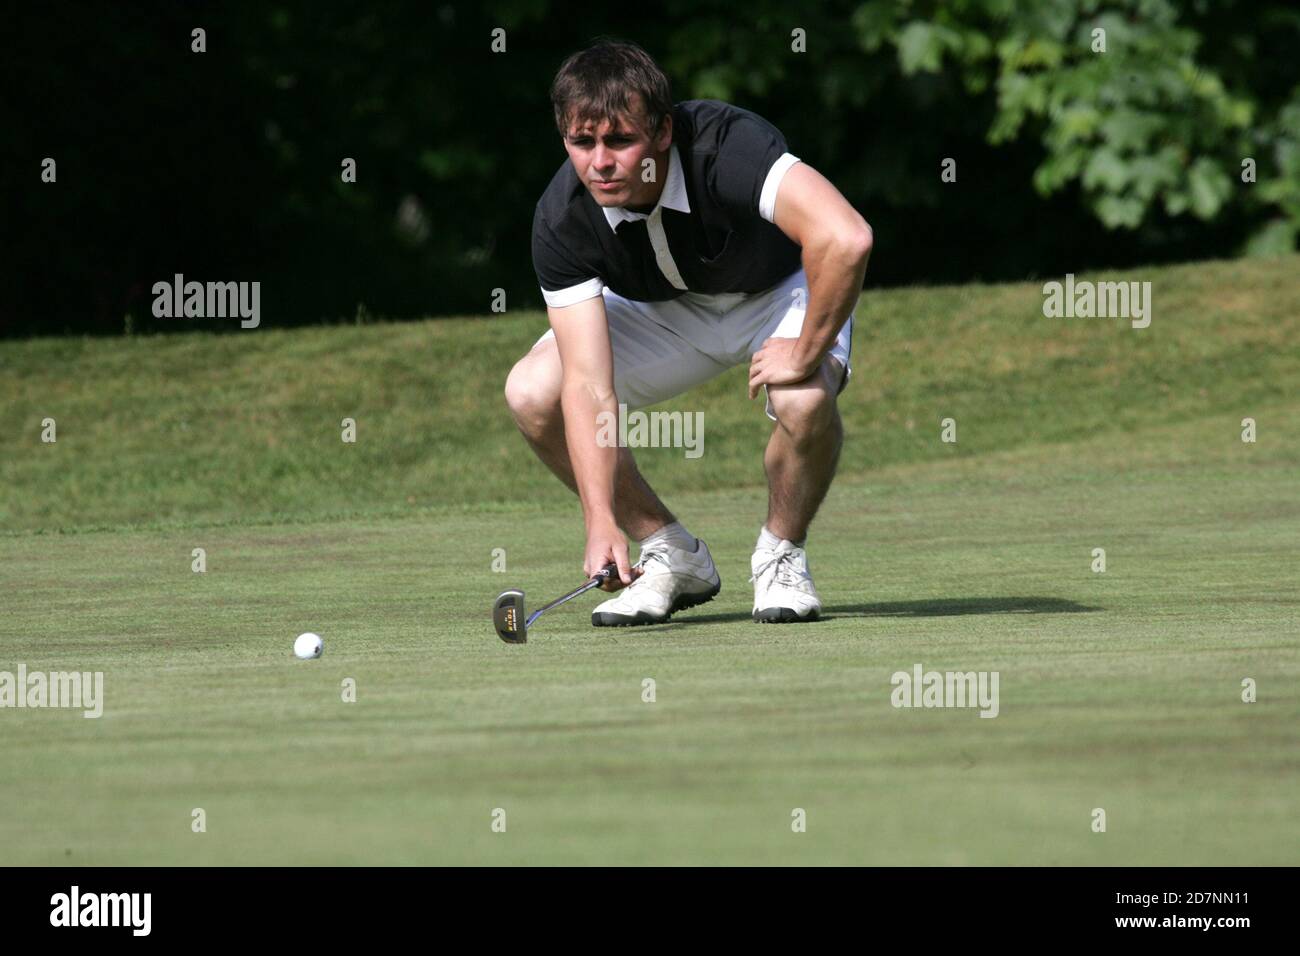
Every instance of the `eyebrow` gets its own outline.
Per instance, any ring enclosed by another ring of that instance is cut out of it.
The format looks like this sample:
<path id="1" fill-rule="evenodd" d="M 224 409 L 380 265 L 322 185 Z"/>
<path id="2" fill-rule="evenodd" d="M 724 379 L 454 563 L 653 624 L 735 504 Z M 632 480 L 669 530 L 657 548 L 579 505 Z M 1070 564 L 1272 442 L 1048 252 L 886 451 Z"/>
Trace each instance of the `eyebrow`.
<path id="1" fill-rule="evenodd" d="M 622 129 L 612 130 L 603 135 L 607 138 L 635 138 L 635 131 Z M 567 138 L 571 140 L 585 137 L 596 138 L 594 133 L 587 131 L 569 132 Z"/>

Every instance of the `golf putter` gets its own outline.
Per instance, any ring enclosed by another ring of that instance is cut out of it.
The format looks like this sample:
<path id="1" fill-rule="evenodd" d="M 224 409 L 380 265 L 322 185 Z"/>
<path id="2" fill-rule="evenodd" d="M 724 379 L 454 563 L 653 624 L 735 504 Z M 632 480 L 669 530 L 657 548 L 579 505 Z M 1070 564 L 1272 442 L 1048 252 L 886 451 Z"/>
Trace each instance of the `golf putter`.
<path id="1" fill-rule="evenodd" d="M 493 619 L 497 634 L 504 642 L 521 644 L 527 642 L 527 631 L 542 613 L 558 606 L 602 584 L 609 578 L 618 574 L 617 566 L 611 562 L 582 586 L 536 610 L 525 618 L 524 591 L 515 589 L 507 590 L 496 599 L 493 609 Z"/>

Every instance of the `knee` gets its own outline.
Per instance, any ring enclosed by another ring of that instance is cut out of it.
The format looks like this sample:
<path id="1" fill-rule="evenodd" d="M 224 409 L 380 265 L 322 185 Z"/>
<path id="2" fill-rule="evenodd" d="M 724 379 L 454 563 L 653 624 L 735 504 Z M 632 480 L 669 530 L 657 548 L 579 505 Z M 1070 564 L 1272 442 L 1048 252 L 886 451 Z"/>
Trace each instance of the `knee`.
<path id="1" fill-rule="evenodd" d="M 821 383 L 816 384 L 768 387 L 769 398 L 780 428 L 787 432 L 796 444 L 806 444 L 819 441 L 840 432 L 840 423 L 835 395 Z"/>
<path id="2" fill-rule="evenodd" d="M 507 378 L 504 391 L 506 402 L 515 420 L 521 429 L 530 434 L 543 430 L 560 414 L 558 390 L 548 375 L 544 374 L 531 354 L 515 364 Z"/>

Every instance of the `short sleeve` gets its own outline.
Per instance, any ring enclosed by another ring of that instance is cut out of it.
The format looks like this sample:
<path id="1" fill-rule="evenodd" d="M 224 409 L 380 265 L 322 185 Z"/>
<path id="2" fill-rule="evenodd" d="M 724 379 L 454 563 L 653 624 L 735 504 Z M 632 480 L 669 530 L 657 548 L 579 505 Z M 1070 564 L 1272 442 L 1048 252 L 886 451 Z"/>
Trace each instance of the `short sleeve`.
<path id="1" fill-rule="evenodd" d="M 583 267 L 554 233 L 539 207 L 535 212 L 532 235 L 532 258 L 537 279 L 547 306 L 555 308 L 562 308 L 602 294 L 604 281 L 590 269 Z"/>
<path id="2" fill-rule="evenodd" d="M 776 127 L 755 114 L 738 110 L 720 136 L 711 181 L 717 201 L 730 212 L 740 216 L 757 214 L 769 222 L 773 222 L 777 191 L 786 171 L 800 160 L 788 152 L 785 139 Z"/>

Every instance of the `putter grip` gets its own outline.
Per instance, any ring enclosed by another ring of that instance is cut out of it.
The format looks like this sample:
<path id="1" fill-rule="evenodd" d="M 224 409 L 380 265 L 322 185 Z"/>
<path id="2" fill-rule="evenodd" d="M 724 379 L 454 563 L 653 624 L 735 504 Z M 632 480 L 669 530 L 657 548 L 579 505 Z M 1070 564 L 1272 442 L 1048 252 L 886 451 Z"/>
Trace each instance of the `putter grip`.
<path id="1" fill-rule="evenodd" d="M 593 580 L 608 580 L 609 578 L 618 576 L 618 568 L 616 564 L 611 562 L 593 576 Z"/>

